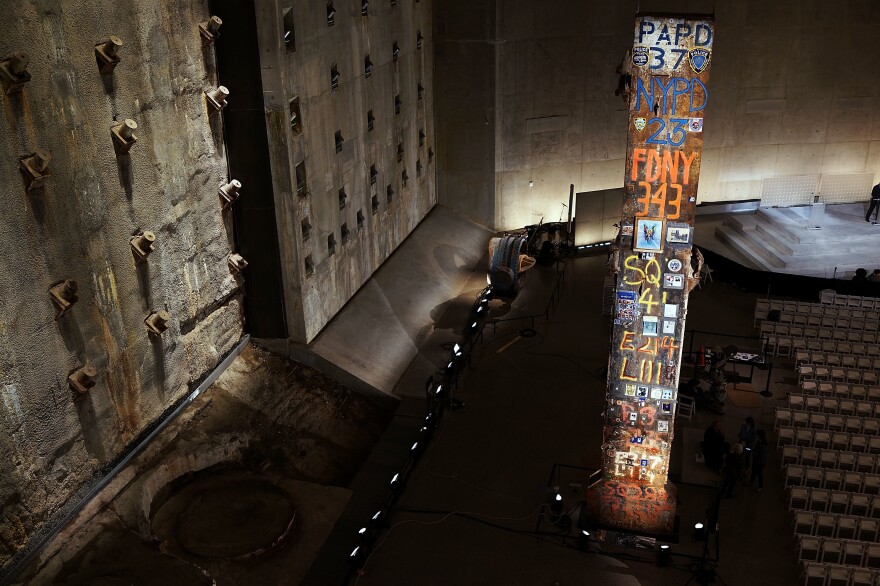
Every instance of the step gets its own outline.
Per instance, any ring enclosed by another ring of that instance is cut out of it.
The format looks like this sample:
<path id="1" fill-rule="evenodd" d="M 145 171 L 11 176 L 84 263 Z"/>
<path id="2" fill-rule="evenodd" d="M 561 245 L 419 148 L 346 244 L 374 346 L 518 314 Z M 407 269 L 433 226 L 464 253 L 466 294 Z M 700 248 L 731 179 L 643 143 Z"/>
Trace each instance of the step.
<path id="1" fill-rule="evenodd" d="M 842 249 L 842 252 L 852 255 L 864 255 L 869 257 L 877 254 L 880 234 L 867 236 L 851 235 L 847 240 L 838 240 L 819 243 L 793 243 L 785 238 L 775 225 L 762 221 L 757 223 L 756 230 L 776 246 L 776 250 L 782 254 L 795 257 L 804 256 L 816 256 L 817 251 L 823 251 L 827 248 L 834 249 Z"/>
<path id="2" fill-rule="evenodd" d="M 786 238 L 796 243 L 809 244 L 818 244 L 849 241 L 853 236 L 864 237 L 880 237 L 880 227 L 864 222 L 863 216 L 864 212 L 863 207 L 858 204 L 840 204 L 826 207 L 826 213 L 822 223 L 822 229 L 816 230 L 808 228 L 808 207 L 778 208 L 760 208 L 756 214 L 761 221 L 772 225 Z"/>
<path id="3" fill-rule="evenodd" d="M 786 246 L 783 251 L 758 230 L 756 228 L 758 224 L 754 217 L 752 219 L 746 218 L 728 218 L 722 223 L 726 226 L 740 233 L 745 241 L 749 242 L 753 245 L 752 249 L 756 251 L 772 266 L 777 268 L 781 268 L 785 266 L 785 258 L 790 251 Z M 750 227 L 751 225 L 753 229 L 746 229 Z"/>
<path id="4" fill-rule="evenodd" d="M 731 217 L 724 220 L 724 225 L 739 232 L 745 240 L 752 244 L 752 249 L 758 252 L 771 266 L 788 270 L 813 269 L 824 273 L 824 267 L 840 266 L 852 263 L 854 256 L 869 255 L 877 250 L 878 243 L 876 237 L 856 237 L 844 242 L 826 242 L 819 247 L 815 244 L 788 244 L 775 226 L 756 216 L 751 218 L 747 217 Z"/>
<path id="5" fill-rule="evenodd" d="M 729 226 L 716 226 L 715 234 L 716 238 L 729 245 L 752 262 L 759 268 L 766 271 L 775 272 L 783 266 L 781 262 L 777 265 L 773 264 L 765 255 L 765 251 L 759 249 L 752 241 L 749 236 Z"/>
<path id="6" fill-rule="evenodd" d="M 794 255 L 807 250 L 804 246 L 789 238 L 788 234 L 784 231 L 777 229 L 776 225 L 769 222 L 763 219 L 759 219 L 756 223 L 756 232 L 760 233 L 766 240 L 770 242 L 781 255 Z"/>
<path id="7" fill-rule="evenodd" d="M 790 208 L 759 208 L 756 214 L 764 223 L 774 226 L 777 233 L 787 240 L 796 243 L 801 243 L 803 238 L 809 238 L 809 236 L 805 236 L 806 225 L 804 220 L 797 215 L 792 213 Z"/>
<path id="8" fill-rule="evenodd" d="M 734 228 L 743 233 L 755 230 L 757 228 L 759 221 L 756 214 L 737 214 L 728 216 L 723 219 L 723 224 Z"/>

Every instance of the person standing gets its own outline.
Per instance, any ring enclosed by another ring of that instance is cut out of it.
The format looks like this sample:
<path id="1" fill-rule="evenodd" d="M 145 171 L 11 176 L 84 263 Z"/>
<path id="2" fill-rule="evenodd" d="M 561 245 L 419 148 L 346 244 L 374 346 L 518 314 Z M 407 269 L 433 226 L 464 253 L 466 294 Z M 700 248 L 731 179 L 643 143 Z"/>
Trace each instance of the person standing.
<path id="1" fill-rule="evenodd" d="M 872 189 L 870 203 L 868 211 L 865 217 L 866 221 L 870 222 L 870 217 L 873 212 L 880 206 L 880 184 L 876 184 Z"/>
<path id="2" fill-rule="evenodd" d="M 743 448 L 742 444 L 736 444 L 731 451 L 724 456 L 724 462 L 722 470 L 722 477 L 721 492 L 725 498 L 733 498 L 735 485 L 743 479 Z"/>
<path id="3" fill-rule="evenodd" d="M 705 430 L 702 446 L 703 453 L 706 466 L 713 470 L 717 471 L 721 468 L 723 461 L 723 457 L 729 450 L 730 446 L 725 442 L 725 438 L 721 426 L 720 421 L 716 420 Z"/>
<path id="4" fill-rule="evenodd" d="M 743 450 L 743 467 L 747 469 L 750 467 L 751 461 L 751 454 L 755 441 L 755 423 L 753 418 L 749 416 L 745 418 L 744 422 L 741 426 L 739 431 L 738 438 Z"/>
<path id="5" fill-rule="evenodd" d="M 756 438 L 753 449 L 752 464 L 750 483 L 757 480 L 756 492 L 762 492 L 764 477 L 763 473 L 767 460 L 768 448 L 768 444 L 765 431 L 763 429 L 759 429 L 755 432 Z"/>

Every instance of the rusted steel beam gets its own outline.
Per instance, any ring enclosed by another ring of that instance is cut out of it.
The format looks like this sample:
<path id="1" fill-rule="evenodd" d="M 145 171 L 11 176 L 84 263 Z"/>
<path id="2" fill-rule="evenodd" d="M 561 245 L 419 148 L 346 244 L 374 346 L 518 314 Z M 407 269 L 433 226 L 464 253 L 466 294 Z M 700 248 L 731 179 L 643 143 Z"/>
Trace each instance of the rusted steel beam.
<path id="1" fill-rule="evenodd" d="M 636 16 L 633 48 L 622 68 L 621 92 L 628 100 L 630 111 L 621 227 L 609 264 L 616 280 L 616 301 L 608 373 L 605 420 L 602 449 L 603 481 L 587 494 L 591 516 L 603 527 L 661 535 L 673 533 L 675 510 L 675 488 L 668 479 L 683 337 L 689 292 L 699 281 L 702 259 L 697 250 L 692 256 L 693 228 L 703 140 L 703 115 L 709 100 L 708 79 L 714 39 L 713 17 L 640 14 Z"/>

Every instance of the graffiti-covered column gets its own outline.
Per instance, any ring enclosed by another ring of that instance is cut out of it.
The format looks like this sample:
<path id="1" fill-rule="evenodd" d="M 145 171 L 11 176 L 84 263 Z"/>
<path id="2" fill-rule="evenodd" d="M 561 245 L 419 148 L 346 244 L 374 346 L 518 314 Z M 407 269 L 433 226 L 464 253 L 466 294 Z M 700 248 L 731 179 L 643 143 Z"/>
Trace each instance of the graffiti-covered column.
<path id="1" fill-rule="evenodd" d="M 708 78 L 715 25 L 711 17 L 655 15 L 637 15 L 632 53 L 624 204 L 620 234 L 610 263 L 616 279 L 616 302 L 609 366 L 603 446 L 603 481 L 590 496 L 593 513 L 605 527 L 659 534 L 671 534 L 675 515 L 675 488 L 668 480 L 668 475 L 688 293 L 699 280 L 699 262 L 692 262 L 693 224 L 701 162 L 703 118 L 709 99 Z"/>

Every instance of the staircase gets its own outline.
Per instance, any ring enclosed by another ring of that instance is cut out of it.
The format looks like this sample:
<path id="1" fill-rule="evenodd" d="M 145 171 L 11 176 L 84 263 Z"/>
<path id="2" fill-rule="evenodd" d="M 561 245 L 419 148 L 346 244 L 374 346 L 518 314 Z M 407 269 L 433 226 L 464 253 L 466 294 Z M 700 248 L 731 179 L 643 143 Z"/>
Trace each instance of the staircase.
<path id="1" fill-rule="evenodd" d="M 864 222 L 865 207 L 861 204 L 840 204 L 827 206 L 821 230 L 807 228 L 810 207 L 806 206 L 783 208 L 759 208 L 755 213 L 728 216 L 721 226 L 716 226 L 715 237 L 747 258 L 762 270 L 832 278 L 836 271 L 838 277 L 862 266 L 870 271 L 880 266 L 880 227 Z"/>

